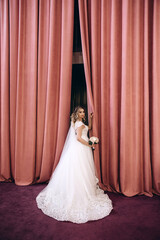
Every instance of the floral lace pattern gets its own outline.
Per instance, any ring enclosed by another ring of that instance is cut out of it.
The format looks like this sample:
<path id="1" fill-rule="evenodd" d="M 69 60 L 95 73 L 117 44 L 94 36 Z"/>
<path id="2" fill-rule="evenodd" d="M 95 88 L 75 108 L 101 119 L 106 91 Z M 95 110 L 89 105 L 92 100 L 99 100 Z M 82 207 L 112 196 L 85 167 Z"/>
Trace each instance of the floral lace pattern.
<path id="1" fill-rule="evenodd" d="M 88 221 L 97 220 L 105 217 L 108 216 L 113 208 L 112 203 L 107 194 L 104 194 L 102 190 L 98 188 L 97 187 L 96 194 L 96 195 L 91 197 L 88 201 L 87 205 L 85 206 L 79 203 L 78 204 L 74 201 L 69 205 L 71 206 L 66 206 L 66 202 L 69 202 L 69 197 L 68 195 L 68 199 L 61 198 L 61 200 L 59 196 L 51 196 L 50 194 L 44 195 L 43 194 L 38 196 L 36 200 L 37 200 L 38 207 L 43 211 L 43 213 L 51 217 L 60 221 L 70 221 L 74 223 L 84 223 Z"/>

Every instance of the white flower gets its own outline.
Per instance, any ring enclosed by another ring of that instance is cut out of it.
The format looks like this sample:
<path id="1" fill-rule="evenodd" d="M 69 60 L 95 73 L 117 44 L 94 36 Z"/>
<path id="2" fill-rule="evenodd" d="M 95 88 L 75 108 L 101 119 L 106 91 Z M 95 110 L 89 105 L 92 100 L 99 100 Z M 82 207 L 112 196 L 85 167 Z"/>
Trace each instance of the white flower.
<path id="1" fill-rule="evenodd" d="M 93 144 L 97 144 L 99 141 L 100 140 L 96 137 L 93 136 L 89 139 Z"/>

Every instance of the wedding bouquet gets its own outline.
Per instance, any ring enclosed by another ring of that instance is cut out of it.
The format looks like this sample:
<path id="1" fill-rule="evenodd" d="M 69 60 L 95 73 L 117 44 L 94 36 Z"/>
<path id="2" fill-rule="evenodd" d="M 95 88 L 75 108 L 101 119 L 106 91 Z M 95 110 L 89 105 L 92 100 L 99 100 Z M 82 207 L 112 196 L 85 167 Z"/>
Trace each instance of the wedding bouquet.
<path id="1" fill-rule="evenodd" d="M 96 137 L 92 136 L 89 140 L 89 145 L 96 144 L 100 143 L 99 142 L 99 139 Z M 94 146 L 92 149 L 95 150 Z"/>

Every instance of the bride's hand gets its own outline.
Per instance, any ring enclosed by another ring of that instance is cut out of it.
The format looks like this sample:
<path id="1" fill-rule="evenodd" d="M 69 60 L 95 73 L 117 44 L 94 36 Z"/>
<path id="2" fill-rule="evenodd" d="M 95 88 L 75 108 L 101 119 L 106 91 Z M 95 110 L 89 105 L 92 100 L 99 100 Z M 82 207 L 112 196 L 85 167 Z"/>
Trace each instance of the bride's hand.
<path id="1" fill-rule="evenodd" d="M 95 145 L 97 144 L 93 144 L 88 146 L 95 149 L 97 147 Z"/>
<path id="2" fill-rule="evenodd" d="M 93 117 L 93 113 L 94 112 L 90 113 L 89 117 L 90 117 L 91 120 Z"/>

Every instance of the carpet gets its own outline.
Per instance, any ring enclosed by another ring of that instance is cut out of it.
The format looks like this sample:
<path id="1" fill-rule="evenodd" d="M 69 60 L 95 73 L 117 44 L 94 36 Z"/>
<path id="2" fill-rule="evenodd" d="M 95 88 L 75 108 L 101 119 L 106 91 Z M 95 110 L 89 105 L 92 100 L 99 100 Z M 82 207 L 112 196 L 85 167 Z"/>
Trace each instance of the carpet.
<path id="1" fill-rule="evenodd" d="M 97 221 L 91 221 L 84 224 L 76 224 L 69 222 L 59 222 L 43 214 L 41 210 L 37 208 L 35 199 L 38 194 L 47 184 L 39 184 L 28 186 L 18 186 L 13 183 L 0 183 L 0 240 L 160 240 L 160 197 L 156 195 L 152 197 L 142 196 L 126 197 L 121 194 L 111 193 L 107 193 L 112 201 L 114 208 L 109 216 Z"/>

